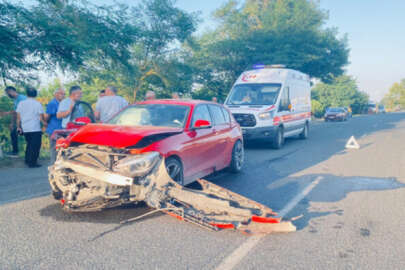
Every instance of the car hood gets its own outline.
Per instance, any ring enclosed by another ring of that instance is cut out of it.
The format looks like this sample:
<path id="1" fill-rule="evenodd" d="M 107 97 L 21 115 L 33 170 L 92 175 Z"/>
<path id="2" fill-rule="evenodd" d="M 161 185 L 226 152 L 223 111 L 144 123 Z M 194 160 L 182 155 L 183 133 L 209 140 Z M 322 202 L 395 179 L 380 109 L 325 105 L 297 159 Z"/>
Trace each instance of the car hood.
<path id="1" fill-rule="evenodd" d="M 180 133 L 183 131 L 181 128 L 161 127 L 146 126 L 142 127 L 136 127 L 122 126 L 103 124 L 89 124 L 79 129 L 70 139 L 70 143 L 90 144 L 108 146 L 118 148 L 123 148 L 136 145 L 139 142 L 144 138 L 152 135 L 165 134 L 172 135 Z"/>

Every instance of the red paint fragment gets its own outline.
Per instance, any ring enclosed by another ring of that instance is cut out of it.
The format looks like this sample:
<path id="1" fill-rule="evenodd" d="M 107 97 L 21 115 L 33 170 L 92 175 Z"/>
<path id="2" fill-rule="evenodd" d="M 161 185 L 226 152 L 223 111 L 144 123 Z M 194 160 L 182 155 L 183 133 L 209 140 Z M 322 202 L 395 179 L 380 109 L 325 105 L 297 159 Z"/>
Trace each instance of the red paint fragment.
<path id="1" fill-rule="evenodd" d="M 222 224 L 214 223 L 210 223 L 210 225 L 214 226 L 220 229 L 235 229 L 235 226 L 234 225 L 230 223 L 231 224 Z"/>
<path id="2" fill-rule="evenodd" d="M 281 218 L 277 218 L 269 217 L 270 218 L 256 216 L 252 216 L 252 218 L 251 218 L 253 222 L 262 223 L 280 223 Z"/>

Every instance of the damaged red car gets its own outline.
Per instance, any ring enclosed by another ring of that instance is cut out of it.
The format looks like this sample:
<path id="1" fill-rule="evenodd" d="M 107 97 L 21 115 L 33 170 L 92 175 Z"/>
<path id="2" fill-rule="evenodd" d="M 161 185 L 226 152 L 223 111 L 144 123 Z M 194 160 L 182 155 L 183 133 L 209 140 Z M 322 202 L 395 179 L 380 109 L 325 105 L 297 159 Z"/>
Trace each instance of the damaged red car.
<path id="1" fill-rule="evenodd" d="M 153 100 L 137 103 L 126 108 L 104 124 L 89 124 L 82 127 L 68 137 L 66 144 L 70 147 L 77 147 L 83 145 L 91 145 L 125 150 L 129 153 L 144 156 L 156 152 L 165 158 L 166 168 L 171 178 L 182 185 L 190 183 L 197 179 L 226 168 L 233 172 L 239 172 L 242 168 L 244 160 L 243 140 L 240 127 L 226 108 L 216 103 L 194 100 Z"/>

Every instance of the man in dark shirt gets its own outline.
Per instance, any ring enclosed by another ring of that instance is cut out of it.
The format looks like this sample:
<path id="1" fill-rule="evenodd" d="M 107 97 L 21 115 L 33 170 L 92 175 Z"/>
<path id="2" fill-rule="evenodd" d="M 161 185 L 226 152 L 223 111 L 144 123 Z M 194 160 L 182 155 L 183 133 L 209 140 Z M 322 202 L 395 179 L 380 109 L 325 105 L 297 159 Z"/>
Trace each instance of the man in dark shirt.
<path id="1" fill-rule="evenodd" d="M 47 135 L 48 134 L 50 142 L 50 154 L 51 164 L 55 163 L 56 157 L 56 151 L 55 147 L 56 143 L 56 140 L 51 137 L 52 134 L 55 130 L 62 129 L 62 119 L 58 119 L 56 115 L 57 113 L 60 101 L 64 99 L 65 95 L 65 90 L 61 88 L 58 88 L 54 93 L 54 99 L 51 100 L 48 104 L 46 110 L 45 119 L 48 123 L 46 131 Z"/>

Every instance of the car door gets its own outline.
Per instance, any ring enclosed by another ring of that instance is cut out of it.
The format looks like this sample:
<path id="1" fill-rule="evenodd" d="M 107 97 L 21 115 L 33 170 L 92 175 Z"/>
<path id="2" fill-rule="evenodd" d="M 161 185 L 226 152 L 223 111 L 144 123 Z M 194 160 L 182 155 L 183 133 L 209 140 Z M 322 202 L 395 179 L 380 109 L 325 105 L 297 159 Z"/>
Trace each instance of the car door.
<path id="1" fill-rule="evenodd" d="M 199 104 L 194 108 L 189 129 L 186 132 L 188 139 L 183 146 L 182 155 L 182 159 L 184 167 L 184 173 L 185 183 L 186 183 L 199 177 L 202 177 L 212 172 L 211 160 L 214 156 L 216 144 L 215 145 L 214 129 L 212 125 L 206 128 L 196 129 L 195 130 L 194 125 L 197 120 L 206 120 L 213 124 L 209 110 L 206 104 Z"/>
<path id="2" fill-rule="evenodd" d="M 214 123 L 213 123 L 215 142 L 216 146 L 215 147 L 215 154 L 212 160 L 212 165 L 217 171 L 223 168 L 227 165 L 226 162 L 229 155 L 229 151 L 228 147 L 230 138 L 229 134 L 230 130 L 230 121 L 227 121 L 226 117 L 223 112 L 219 105 L 209 104 L 208 106 Z"/>

